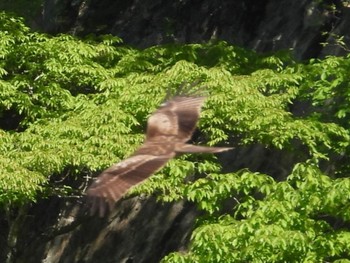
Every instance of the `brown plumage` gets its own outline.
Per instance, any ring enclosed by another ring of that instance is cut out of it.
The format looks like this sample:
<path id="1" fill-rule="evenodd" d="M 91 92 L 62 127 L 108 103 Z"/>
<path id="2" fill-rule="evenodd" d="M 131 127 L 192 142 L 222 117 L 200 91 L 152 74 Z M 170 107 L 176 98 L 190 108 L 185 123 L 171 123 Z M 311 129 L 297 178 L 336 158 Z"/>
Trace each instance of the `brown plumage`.
<path id="1" fill-rule="evenodd" d="M 214 147 L 198 146 L 186 143 L 191 137 L 195 129 L 205 97 L 187 96 L 177 96 L 163 104 L 152 114 L 148 120 L 146 138 L 144 143 L 133 155 L 103 171 L 87 190 L 87 195 L 93 199 L 92 212 L 93 214 L 98 208 L 102 216 L 105 212 L 105 202 L 107 201 L 111 207 L 116 201 L 120 199 L 129 188 L 141 182 L 146 179 L 161 168 L 172 158 L 178 153 L 215 153 L 233 149 L 228 147 Z"/>

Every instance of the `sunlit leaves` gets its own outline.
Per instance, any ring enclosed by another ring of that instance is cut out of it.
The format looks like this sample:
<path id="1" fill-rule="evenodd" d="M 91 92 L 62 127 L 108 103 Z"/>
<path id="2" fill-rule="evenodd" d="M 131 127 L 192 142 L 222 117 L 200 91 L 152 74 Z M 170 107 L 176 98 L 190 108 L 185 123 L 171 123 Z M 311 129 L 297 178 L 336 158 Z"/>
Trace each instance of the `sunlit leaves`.
<path id="1" fill-rule="evenodd" d="M 349 178 L 331 180 L 311 163 L 301 163 L 296 165 L 287 182 L 277 182 L 265 175 L 255 174 L 243 171 L 240 177 L 233 174 L 220 175 L 228 179 L 222 184 L 230 188 L 226 193 L 233 193 L 237 197 L 236 204 L 232 209 L 235 214 L 218 217 L 210 217 L 209 220 L 200 221 L 197 229 L 193 232 L 191 247 L 187 254 L 173 253 L 164 258 L 163 262 L 205 262 L 210 258 L 209 262 L 276 262 L 323 261 L 333 258 L 339 258 L 350 253 L 349 239 L 350 235 L 345 231 L 335 231 L 326 220 L 325 215 L 333 215 L 341 218 L 345 221 L 349 221 Z M 215 199 L 209 197 L 220 196 L 219 188 L 213 187 L 215 183 L 204 183 L 202 178 L 193 184 L 194 192 L 197 186 L 201 185 L 206 196 L 197 194 L 197 198 L 205 199 L 210 206 L 200 206 L 211 214 L 216 203 Z M 252 190 L 255 190 L 255 198 L 252 197 Z M 268 184 L 268 188 L 260 187 Z"/>
<path id="2" fill-rule="evenodd" d="M 35 201 L 38 192 L 42 191 L 44 184 L 46 180 L 42 174 L 30 170 L 25 168 L 21 165 L 12 159 L 4 156 L 0 156 L 0 171 L 2 171 L 0 174 L 0 203 L 21 204 L 25 203 L 28 199 L 34 201 Z"/>
<path id="3" fill-rule="evenodd" d="M 302 212 L 310 215 L 321 214 L 319 213 L 330 214 L 342 218 L 345 222 L 350 220 L 349 214 L 350 198 L 350 178 L 339 178 L 333 180 L 320 172 L 318 168 L 314 165 L 297 164 L 288 180 L 290 180 L 291 184 L 295 184 L 300 189 L 299 193 L 300 197 L 300 205 Z"/>
<path id="4" fill-rule="evenodd" d="M 325 114 L 322 118 L 333 119 L 333 122 L 340 122 L 349 127 L 345 118 L 349 116 L 350 96 L 349 77 L 348 73 L 350 66 L 349 56 L 345 57 L 332 57 L 330 56 L 322 61 L 316 60 L 312 60 L 310 64 L 299 68 L 299 72 L 308 76 L 301 86 L 302 89 L 309 91 L 309 92 L 302 93 L 303 98 L 307 98 Z"/>

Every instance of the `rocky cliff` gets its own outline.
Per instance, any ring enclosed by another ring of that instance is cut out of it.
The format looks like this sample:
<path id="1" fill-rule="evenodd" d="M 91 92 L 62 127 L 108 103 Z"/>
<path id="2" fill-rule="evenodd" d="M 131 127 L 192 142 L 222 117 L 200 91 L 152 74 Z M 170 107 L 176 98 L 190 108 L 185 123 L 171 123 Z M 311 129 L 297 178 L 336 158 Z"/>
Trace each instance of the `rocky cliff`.
<path id="1" fill-rule="evenodd" d="M 333 45 L 335 35 L 345 36 L 345 43 L 349 37 L 348 28 L 350 9 L 346 1 L 327 1 L 303 0 L 299 1 L 287 0 L 269 0 L 257 1 L 253 0 L 233 1 L 222 0 L 206 1 L 186 0 L 178 1 L 148 0 L 142 1 L 138 0 L 130 1 L 108 0 L 104 1 L 94 0 L 86 1 L 58 0 L 46 0 L 43 11 L 42 22 L 42 28 L 48 33 L 70 32 L 77 35 L 96 34 L 111 34 L 119 36 L 128 44 L 141 48 L 159 44 L 176 42 L 181 43 L 194 43 L 203 42 L 213 39 L 220 39 L 236 45 L 262 52 L 274 51 L 284 49 L 293 49 L 295 56 L 300 59 L 305 59 L 332 54 L 340 54 L 345 52 L 341 47 L 332 45 L 324 48 L 322 43 L 328 42 Z"/>

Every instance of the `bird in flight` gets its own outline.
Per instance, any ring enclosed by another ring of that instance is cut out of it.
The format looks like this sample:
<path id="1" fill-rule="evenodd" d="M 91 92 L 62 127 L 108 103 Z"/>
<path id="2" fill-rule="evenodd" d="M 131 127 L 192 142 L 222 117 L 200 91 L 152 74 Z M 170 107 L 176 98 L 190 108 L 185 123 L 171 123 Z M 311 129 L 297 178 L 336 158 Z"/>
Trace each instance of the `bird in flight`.
<path id="1" fill-rule="evenodd" d="M 114 203 L 118 200 L 132 187 L 138 184 L 149 177 L 163 167 L 167 162 L 178 154 L 185 153 L 216 153 L 226 151 L 232 149 L 231 147 L 211 147 L 194 145 L 186 143 L 190 140 L 195 129 L 199 118 L 201 106 L 204 104 L 205 96 L 183 95 L 178 95 L 169 100 L 161 105 L 148 119 L 146 137 L 144 143 L 128 158 L 120 162 L 113 165 L 102 172 L 87 190 L 87 196 L 92 198 L 92 204 L 91 213 L 94 214 L 98 210 L 101 217 L 105 214 L 106 201 L 108 202 L 111 210 Z"/>

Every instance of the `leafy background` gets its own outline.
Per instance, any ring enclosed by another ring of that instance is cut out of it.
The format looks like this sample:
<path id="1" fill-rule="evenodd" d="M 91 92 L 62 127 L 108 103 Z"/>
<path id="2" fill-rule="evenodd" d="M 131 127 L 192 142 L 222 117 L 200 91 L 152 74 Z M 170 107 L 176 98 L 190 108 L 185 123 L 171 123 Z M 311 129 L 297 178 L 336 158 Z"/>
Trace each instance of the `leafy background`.
<path id="1" fill-rule="evenodd" d="M 242 167 L 234 169 L 228 165 L 223 171 L 217 157 L 209 155 L 185 155 L 173 160 L 162 170 L 141 185 L 133 189 L 129 194 L 155 194 L 160 201 L 167 202 L 185 200 L 195 203 L 202 212 L 197 221 L 188 250 L 184 253 L 174 252 L 164 257 L 163 262 L 342 262 L 350 257 L 349 207 L 350 195 L 349 164 L 349 57 L 330 57 L 320 60 L 315 59 L 302 63 L 294 61 L 287 52 L 262 55 L 218 41 L 213 41 L 205 44 L 165 45 L 140 50 L 124 45 L 119 38 L 107 35 L 80 39 L 67 35 L 50 36 L 30 31 L 20 18 L 1 12 L 0 17 L 0 172 L 0 205 L 7 213 L 14 214 L 22 207 L 41 198 L 56 195 L 82 195 L 89 178 L 107 166 L 129 155 L 142 142 L 147 118 L 163 100 L 169 90 L 174 91 L 185 82 L 190 83 L 200 80 L 200 85 L 208 95 L 199 124 L 200 134 L 194 141 L 199 144 L 220 145 L 233 145 L 237 148 L 257 144 L 271 150 L 293 155 L 296 161 L 286 176 L 278 176 Z"/>

